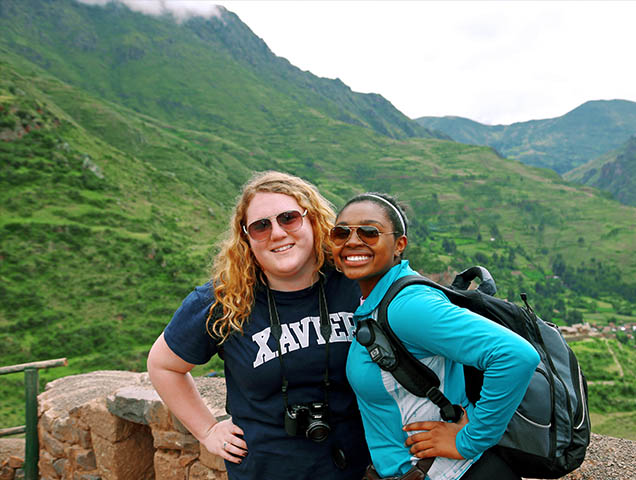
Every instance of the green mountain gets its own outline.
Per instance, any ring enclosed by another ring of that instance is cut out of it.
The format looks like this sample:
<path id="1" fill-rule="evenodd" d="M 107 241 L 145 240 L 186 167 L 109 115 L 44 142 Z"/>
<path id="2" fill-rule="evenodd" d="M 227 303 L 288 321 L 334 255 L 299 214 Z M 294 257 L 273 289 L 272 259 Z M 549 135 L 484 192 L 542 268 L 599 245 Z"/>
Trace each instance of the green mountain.
<path id="1" fill-rule="evenodd" d="M 2 29 L 2 43 L 7 50 L 45 69 L 58 78 L 103 98 L 164 120 L 217 132 L 276 128 L 297 117 L 325 116 L 348 124 L 362 126 L 394 138 L 437 136 L 401 113 L 380 95 L 355 93 L 340 81 L 320 78 L 296 68 L 285 59 L 278 57 L 234 14 L 222 8 L 222 17 L 206 20 L 197 16 L 178 26 L 170 16 L 152 17 L 130 11 L 124 5 L 112 2 L 102 6 L 91 6 L 71 0 L 3 0 L 0 9 L 0 25 Z"/>
<path id="2" fill-rule="evenodd" d="M 621 203 L 636 206 L 636 136 L 632 136 L 628 141 L 619 148 L 564 174 L 564 178 L 570 181 L 595 187 L 609 192 Z"/>
<path id="3" fill-rule="evenodd" d="M 460 117 L 423 117 L 416 119 L 420 125 L 446 133 L 455 140 L 464 143 L 491 146 L 503 155 L 520 161 L 526 164 L 553 169 L 558 173 L 562 174 L 618 147 L 636 133 L 636 103 L 624 100 L 611 100 L 609 101 L 589 101 L 560 117 L 542 120 L 536 120 L 505 125 L 488 126 Z"/>
<path id="4" fill-rule="evenodd" d="M 129 11 L 121 5 L 89 6 L 66 0 L 1 0 L 0 5 L 0 335 L 0 365 L 67 356 L 70 367 L 41 373 L 42 382 L 58 376 L 104 368 L 144 369 L 147 351 L 191 287 L 206 280 L 208 266 L 240 186 L 254 171 L 271 168 L 294 173 L 312 181 L 337 207 L 354 194 L 370 189 L 395 193 L 408 204 L 412 224 L 408 257 L 416 269 L 432 274 L 448 273 L 478 262 L 490 267 L 503 296 L 515 301 L 524 290 L 542 317 L 562 323 L 584 319 L 601 323 L 634 320 L 636 258 L 633 238 L 636 210 L 599 194 L 594 188 L 569 184 L 553 172 L 500 157 L 493 149 L 445 140 L 418 128 L 380 96 L 355 94 L 344 85 L 300 71 L 274 55 L 235 15 L 225 11 L 220 19 L 193 19 L 180 25 L 168 17 L 151 17 Z M 0 426 L 19 424 L 22 376 L 6 376 L 1 384 Z"/>

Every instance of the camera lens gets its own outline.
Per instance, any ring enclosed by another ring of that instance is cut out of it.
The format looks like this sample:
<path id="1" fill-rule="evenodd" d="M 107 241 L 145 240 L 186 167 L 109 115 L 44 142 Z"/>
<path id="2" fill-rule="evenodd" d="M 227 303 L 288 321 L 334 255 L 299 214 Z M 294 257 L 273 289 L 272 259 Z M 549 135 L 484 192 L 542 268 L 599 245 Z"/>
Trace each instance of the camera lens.
<path id="1" fill-rule="evenodd" d="M 306 433 L 307 438 L 315 442 L 320 442 L 324 441 L 327 437 L 329 433 L 330 429 L 329 425 L 321 421 L 314 421 L 307 426 Z"/>

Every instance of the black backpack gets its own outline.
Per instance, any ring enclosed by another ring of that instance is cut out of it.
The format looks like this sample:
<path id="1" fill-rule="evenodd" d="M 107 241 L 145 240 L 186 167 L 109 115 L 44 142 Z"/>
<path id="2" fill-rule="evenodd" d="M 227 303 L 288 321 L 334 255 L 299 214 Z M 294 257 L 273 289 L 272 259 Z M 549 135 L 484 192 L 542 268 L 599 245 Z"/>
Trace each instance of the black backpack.
<path id="1" fill-rule="evenodd" d="M 398 382 L 414 395 L 428 398 L 439 407 L 442 418 L 447 421 L 457 421 L 461 414 L 461 407 L 452 404 L 439 390 L 440 380 L 434 372 L 415 358 L 402 344 L 390 327 L 387 318 L 387 310 L 390 303 L 400 290 L 408 285 L 421 284 L 441 290 L 453 304 L 466 308 L 515 332 L 532 344 L 541 358 L 524 397 L 496 447 L 498 454 L 523 478 L 560 478 L 581 465 L 590 439 L 590 422 L 587 401 L 587 384 L 575 355 L 564 340 L 556 325 L 544 321 L 537 316 L 527 302 L 526 294 L 522 294 L 525 308 L 495 297 L 496 287 L 491 276 L 484 267 L 472 267 L 459 274 L 450 287 L 444 287 L 422 276 L 414 275 L 399 278 L 389 289 L 379 305 L 377 319 L 368 318 L 358 323 L 356 338 L 368 350 L 372 360 L 384 370 L 391 372 Z M 464 366 L 467 397 L 473 404 L 478 400 L 484 374 L 471 366 Z M 482 279 L 477 290 L 466 290 L 475 277 Z"/>

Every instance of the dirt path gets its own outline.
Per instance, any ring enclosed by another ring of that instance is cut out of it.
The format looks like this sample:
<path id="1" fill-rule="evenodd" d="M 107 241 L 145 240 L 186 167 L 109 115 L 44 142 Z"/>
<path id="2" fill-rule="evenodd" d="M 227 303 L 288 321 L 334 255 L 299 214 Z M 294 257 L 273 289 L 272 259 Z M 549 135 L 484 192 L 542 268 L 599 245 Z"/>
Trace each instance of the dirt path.
<path id="1" fill-rule="evenodd" d="M 606 338 L 603 338 L 604 342 L 605 342 L 609 352 L 612 357 L 613 358 L 616 365 L 619 373 L 619 377 L 622 378 L 624 377 L 624 372 L 622 367 L 610 345 Z"/>

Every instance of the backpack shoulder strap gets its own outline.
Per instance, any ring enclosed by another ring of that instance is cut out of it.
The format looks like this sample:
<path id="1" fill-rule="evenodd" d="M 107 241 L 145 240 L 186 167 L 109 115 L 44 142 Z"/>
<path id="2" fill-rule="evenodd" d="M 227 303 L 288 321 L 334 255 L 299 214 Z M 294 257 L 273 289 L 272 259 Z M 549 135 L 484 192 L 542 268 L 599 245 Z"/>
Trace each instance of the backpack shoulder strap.
<path id="1" fill-rule="evenodd" d="M 390 346 L 396 360 L 390 368 L 384 368 L 381 363 L 375 360 L 370 346 L 365 345 L 374 361 L 382 368 L 391 372 L 394 377 L 403 387 L 416 396 L 427 397 L 440 409 L 440 415 L 444 420 L 456 422 L 462 417 L 462 410 L 460 406 L 451 404 L 439 389 L 440 381 L 436 374 L 428 367 L 416 359 L 405 347 L 391 328 L 388 321 L 388 307 L 390 303 L 401 290 L 407 286 L 417 284 L 427 285 L 437 288 L 441 286 L 424 277 L 417 275 L 409 275 L 398 279 L 391 286 L 383 298 L 378 308 L 378 312 L 375 337 L 385 337 L 384 342 Z"/>

